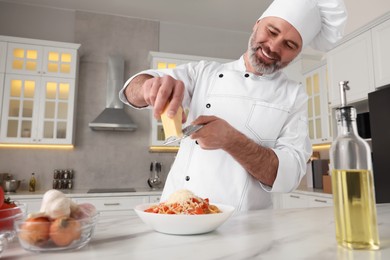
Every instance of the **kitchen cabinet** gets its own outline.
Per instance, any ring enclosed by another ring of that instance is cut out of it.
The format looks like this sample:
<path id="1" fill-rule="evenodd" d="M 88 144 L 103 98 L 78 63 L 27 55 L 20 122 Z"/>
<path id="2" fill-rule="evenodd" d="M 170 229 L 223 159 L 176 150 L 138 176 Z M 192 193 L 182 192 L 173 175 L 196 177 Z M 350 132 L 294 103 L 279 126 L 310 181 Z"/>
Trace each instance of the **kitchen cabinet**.
<path id="1" fill-rule="evenodd" d="M 69 145 L 73 144 L 74 136 L 75 109 L 77 78 L 78 50 L 80 44 L 61 43 L 10 37 L 2 37 L 1 39 L 7 39 L 7 60 L 5 66 L 5 78 L 3 88 L 3 95 L 0 139 L 0 143 L 17 144 L 54 144 Z"/>
<path id="2" fill-rule="evenodd" d="M 309 203 L 309 207 L 320 207 L 329 206 L 333 206 L 333 200 L 329 198 L 317 197 L 309 197 L 308 199 Z"/>
<path id="3" fill-rule="evenodd" d="M 174 68 L 179 65 L 191 62 L 195 62 L 203 60 L 217 61 L 223 63 L 229 62 L 232 60 L 225 59 L 206 57 L 187 55 L 157 52 L 150 52 L 149 57 L 150 65 L 151 69 L 159 69 Z M 175 143 L 164 146 L 165 135 L 161 120 L 157 120 L 154 118 L 152 110 L 150 112 L 151 128 L 150 151 L 172 151 L 176 152 L 178 147 L 178 143 Z M 185 111 L 187 113 L 189 112 Z"/>
<path id="4" fill-rule="evenodd" d="M 161 196 L 157 195 L 159 196 L 155 195 L 151 195 L 149 198 L 149 202 L 152 203 L 160 203 Z"/>
<path id="5" fill-rule="evenodd" d="M 57 77 L 74 78 L 76 77 L 77 63 L 77 52 L 78 46 L 71 48 L 61 48 L 53 46 L 46 46 L 35 44 L 27 44 L 8 42 L 7 53 L 6 72 L 8 73 L 28 75 L 40 75 Z"/>
<path id="6" fill-rule="evenodd" d="M 331 50 L 327 55 L 327 61 L 329 73 L 330 93 L 330 103 L 331 107 L 336 107 L 340 105 L 341 101 L 339 87 L 339 82 L 345 80 L 349 81 L 350 90 L 347 93 L 347 99 L 349 103 L 364 100 L 368 98 L 368 93 L 375 90 L 373 61 L 371 31 L 366 31 Z"/>
<path id="7" fill-rule="evenodd" d="M 293 194 L 283 194 L 282 197 L 282 207 L 285 208 L 305 208 L 309 207 L 309 202 L 306 196 L 301 195 L 292 193 Z"/>
<path id="8" fill-rule="evenodd" d="M 77 197 L 72 199 L 78 204 L 85 203 L 90 203 L 94 205 L 101 215 L 135 215 L 134 208 L 137 205 L 142 204 L 149 203 L 149 196 L 127 196 L 119 197 L 103 197 L 95 198 L 87 197 L 83 198 Z"/>
<path id="9" fill-rule="evenodd" d="M 285 208 L 283 209 L 292 208 L 305 208 L 320 207 L 333 206 L 333 202 L 332 195 L 319 192 L 310 192 L 297 190 L 291 193 L 275 194 L 274 197 L 274 208 Z"/>
<path id="10" fill-rule="evenodd" d="M 75 84 L 71 79 L 63 78 L 53 78 L 49 77 L 41 78 L 37 76 L 10 74 L 6 74 L 4 84 L 4 97 L 0 139 L 2 143 L 48 144 L 72 144 L 73 140 L 73 120 L 74 108 Z"/>
<path id="11" fill-rule="evenodd" d="M 23 199 L 17 199 L 17 201 L 21 203 L 25 203 L 27 206 L 27 214 L 31 213 L 40 212 L 41 205 L 42 201 L 42 198 L 34 198 L 28 199 L 30 198 L 25 198 Z"/>
<path id="12" fill-rule="evenodd" d="M 4 79 L 5 70 L 6 58 L 6 51 L 7 43 L 5 42 L 0 41 L 0 130 L 1 128 L 1 110 L 3 101 L 3 97 Z"/>
<path id="13" fill-rule="evenodd" d="M 388 47 L 390 43 L 390 12 L 381 17 L 352 34 L 346 37 L 341 44 L 336 47 L 327 53 L 327 60 L 329 73 L 330 93 L 330 99 L 331 107 L 336 107 L 340 105 L 339 81 L 348 80 L 351 89 L 347 93 L 347 99 L 350 103 L 354 102 L 365 101 L 368 99 L 368 93 L 374 91 L 375 89 L 385 85 L 390 84 L 390 73 L 389 69 L 390 63 L 390 51 Z"/>
<path id="14" fill-rule="evenodd" d="M 304 83 L 306 91 L 308 95 L 308 116 L 309 136 L 311 140 L 312 144 L 328 143 L 332 141 L 331 134 L 332 133 L 331 129 L 331 116 L 332 114 L 328 104 L 328 93 L 327 74 L 326 65 L 321 65 L 319 67 L 304 74 Z"/>
<path id="15" fill-rule="evenodd" d="M 374 63 L 375 83 L 375 87 L 378 88 L 385 85 L 390 84 L 390 47 L 389 49 L 390 43 L 390 19 L 382 23 L 372 29 L 373 52 L 374 58 Z"/>
<path id="16" fill-rule="evenodd" d="M 136 205 L 148 203 L 156 203 L 156 204 L 160 202 L 160 195 L 136 195 L 126 196 L 120 195 L 100 196 L 84 196 L 81 193 L 77 194 L 66 194 L 66 196 L 70 198 L 78 204 L 85 203 L 90 203 L 94 205 L 101 215 L 135 215 L 134 208 Z M 40 210 L 43 194 L 42 196 L 34 195 L 33 199 L 28 195 L 10 195 L 11 199 L 23 203 L 27 203 L 27 213 L 39 212 Z"/>

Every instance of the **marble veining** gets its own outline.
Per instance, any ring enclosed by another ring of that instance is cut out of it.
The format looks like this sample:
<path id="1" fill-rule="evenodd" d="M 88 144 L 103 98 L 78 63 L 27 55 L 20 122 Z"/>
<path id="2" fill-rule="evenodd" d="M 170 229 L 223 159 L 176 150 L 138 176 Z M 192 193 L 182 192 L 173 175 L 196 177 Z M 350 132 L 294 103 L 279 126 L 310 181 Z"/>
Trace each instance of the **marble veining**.
<path id="1" fill-rule="evenodd" d="M 183 236 L 169 235 L 156 232 L 146 225 L 136 216 L 102 216 L 99 220 L 94 236 L 90 244 L 83 248 L 75 251 L 56 253 L 35 254 L 23 250 L 16 240 L 12 242 L 4 255 L 5 259 L 54 259 L 58 260 L 67 259 L 203 259 L 320 259 L 375 260 L 390 259 L 390 204 L 379 204 L 377 208 L 381 249 L 377 251 L 352 251 L 336 246 L 333 216 L 333 207 L 302 209 L 289 209 L 263 210 L 236 214 L 216 230 L 207 234 Z"/>

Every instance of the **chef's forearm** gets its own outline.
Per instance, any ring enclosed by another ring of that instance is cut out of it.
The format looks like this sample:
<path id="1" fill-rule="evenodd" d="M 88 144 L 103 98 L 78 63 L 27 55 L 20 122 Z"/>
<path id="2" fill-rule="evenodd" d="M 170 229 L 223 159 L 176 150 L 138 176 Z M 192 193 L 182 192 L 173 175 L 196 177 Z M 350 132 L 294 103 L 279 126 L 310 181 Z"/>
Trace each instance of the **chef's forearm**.
<path id="1" fill-rule="evenodd" d="M 148 105 L 145 100 L 143 91 L 142 86 L 144 82 L 148 79 L 152 78 L 152 76 L 147 74 L 140 74 L 131 80 L 127 86 L 124 92 L 126 98 L 131 105 L 138 107 L 144 107 Z"/>
<path id="2" fill-rule="evenodd" d="M 237 131 L 235 135 L 228 144 L 223 149 L 230 154 L 237 161 L 255 178 L 265 185 L 272 186 L 276 178 L 279 163 L 278 158 L 272 149 L 264 147 L 256 143 L 241 133 Z"/>

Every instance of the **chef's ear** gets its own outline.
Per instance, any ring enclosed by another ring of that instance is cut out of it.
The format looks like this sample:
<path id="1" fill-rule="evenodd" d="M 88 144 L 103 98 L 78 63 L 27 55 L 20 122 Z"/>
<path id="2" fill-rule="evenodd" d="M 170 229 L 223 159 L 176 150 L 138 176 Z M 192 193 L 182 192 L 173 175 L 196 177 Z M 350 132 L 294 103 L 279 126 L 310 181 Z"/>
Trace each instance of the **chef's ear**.
<path id="1" fill-rule="evenodd" d="M 254 25 L 252 30 L 255 31 L 257 27 L 261 20 L 260 18 L 259 21 L 258 19 Z"/>

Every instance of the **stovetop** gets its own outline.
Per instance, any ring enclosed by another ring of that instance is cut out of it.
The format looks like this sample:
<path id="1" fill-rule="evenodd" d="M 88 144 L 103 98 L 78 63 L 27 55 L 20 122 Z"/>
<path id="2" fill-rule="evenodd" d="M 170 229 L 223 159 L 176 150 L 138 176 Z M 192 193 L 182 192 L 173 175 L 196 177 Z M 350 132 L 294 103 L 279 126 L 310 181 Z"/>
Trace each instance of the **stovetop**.
<path id="1" fill-rule="evenodd" d="M 135 188 L 93 188 L 88 190 L 87 193 L 110 193 L 131 192 L 136 192 Z"/>

